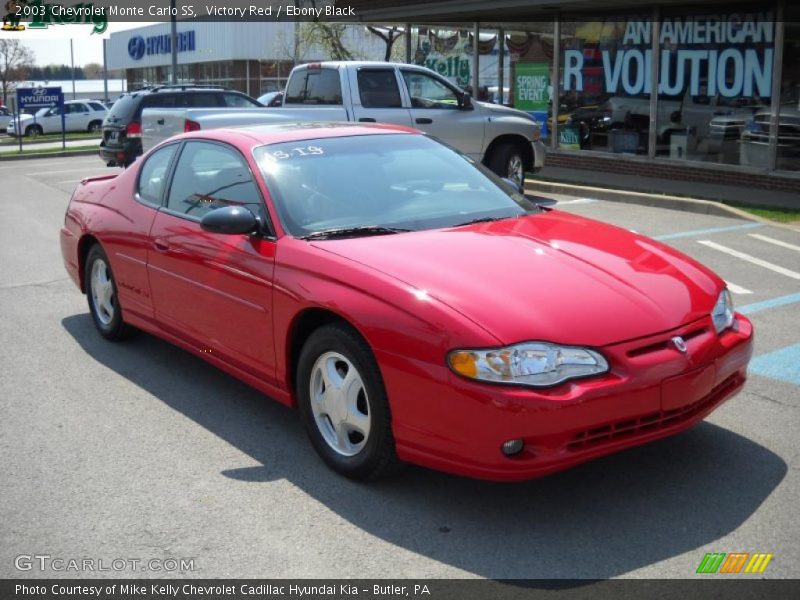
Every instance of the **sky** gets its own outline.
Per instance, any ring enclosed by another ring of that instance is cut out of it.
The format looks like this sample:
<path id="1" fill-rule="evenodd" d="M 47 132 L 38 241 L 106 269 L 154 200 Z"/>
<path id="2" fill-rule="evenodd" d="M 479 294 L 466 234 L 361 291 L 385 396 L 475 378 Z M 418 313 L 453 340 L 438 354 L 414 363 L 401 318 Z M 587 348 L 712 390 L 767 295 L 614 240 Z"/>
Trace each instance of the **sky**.
<path id="1" fill-rule="evenodd" d="M 65 31 L 69 28 L 51 26 L 44 30 L 36 30 L 30 29 L 24 32 L 24 38 L 16 34 L 3 33 L 1 37 L 9 37 L 14 36 L 22 40 L 35 53 L 35 62 L 38 67 L 50 64 L 70 64 L 70 37 L 62 34 L 59 30 Z M 72 35 L 75 66 L 82 66 L 88 63 L 103 63 L 102 46 L 102 38 L 108 38 L 111 33 L 152 24 L 148 22 L 114 22 L 108 24 L 107 30 L 102 34 L 91 33 L 91 26 L 69 26 Z"/>

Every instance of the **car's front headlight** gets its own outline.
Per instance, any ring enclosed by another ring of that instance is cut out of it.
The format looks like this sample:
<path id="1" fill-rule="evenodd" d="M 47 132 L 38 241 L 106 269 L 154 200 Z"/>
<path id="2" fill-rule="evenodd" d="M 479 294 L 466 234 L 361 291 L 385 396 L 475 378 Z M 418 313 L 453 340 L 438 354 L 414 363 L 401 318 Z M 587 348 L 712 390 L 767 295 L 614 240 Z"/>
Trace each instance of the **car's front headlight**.
<path id="1" fill-rule="evenodd" d="M 732 326 L 734 319 L 734 309 L 731 295 L 726 287 L 720 294 L 712 312 L 712 317 L 715 329 L 718 334 L 722 332 L 726 329 Z"/>
<path id="2" fill-rule="evenodd" d="M 503 348 L 457 350 L 450 352 L 447 358 L 450 368 L 459 375 L 476 380 L 497 383 L 538 387 L 546 387 L 555 385 L 571 379 L 586 377 L 607 372 L 609 368 L 607 361 L 596 351 L 581 347 L 561 346 L 545 342 L 529 342 Z"/>

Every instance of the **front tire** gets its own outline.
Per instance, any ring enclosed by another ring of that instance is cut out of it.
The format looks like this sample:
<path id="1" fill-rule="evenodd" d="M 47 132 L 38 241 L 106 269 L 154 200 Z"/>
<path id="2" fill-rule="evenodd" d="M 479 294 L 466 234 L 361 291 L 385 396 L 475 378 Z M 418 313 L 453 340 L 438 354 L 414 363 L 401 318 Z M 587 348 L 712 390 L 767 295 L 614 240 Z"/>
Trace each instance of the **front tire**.
<path id="1" fill-rule="evenodd" d="M 309 338 L 302 349 L 299 359 L 296 384 L 299 412 L 313 446 L 322 459 L 335 471 L 351 479 L 366 480 L 384 476 L 395 470 L 399 463 L 395 451 L 388 400 L 378 366 L 368 345 L 353 329 L 343 324 L 330 324 L 317 329 Z"/>
<path id="2" fill-rule="evenodd" d="M 119 303 L 116 283 L 107 257 L 102 248 L 96 244 L 89 251 L 85 265 L 85 277 L 87 298 L 91 316 L 98 332 L 107 339 L 113 341 L 122 340 L 129 336 L 131 331 L 128 325 L 124 323 L 121 307 Z"/>
<path id="3" fill-rule="evenodd" d="M 25 135 L 32 138 L 35 138 L 43 134 L 43 128 L 39 125 L 32 125 L 27 127 L 25 131 Z"/>
<path id="4" fill-rule="evenodd" d="M 497 146 L 492 152 L 488 161 L 488 167 L 496 174 L 501 177 L 510 179 L 517 185 L 520 190 L 523 189 L 525 173 L 523 154 L 517 145 L 512 143 L 505 143 Z"/>

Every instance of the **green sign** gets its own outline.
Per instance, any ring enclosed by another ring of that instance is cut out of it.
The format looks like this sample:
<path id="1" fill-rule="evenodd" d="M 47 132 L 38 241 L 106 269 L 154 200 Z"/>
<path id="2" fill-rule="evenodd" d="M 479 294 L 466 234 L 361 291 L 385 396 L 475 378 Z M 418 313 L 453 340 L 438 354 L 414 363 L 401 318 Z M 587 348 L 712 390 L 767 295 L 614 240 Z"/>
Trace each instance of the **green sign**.
<path id="1" fill-rule="evenodd" d="M 545 111 L 549 108 L 550 92 L 549 63 L 523 62 L 516 64 L 514 75 L 514 104 L 515 108 L 526 111 Z"/>
<path id="2" fill-rule="evenodd" d="M 580 139 L 579 137 L 580 133 L 577 126 L 559 126 L 559 147 L 563 149 L 576 150 L 580 150 Z"/>

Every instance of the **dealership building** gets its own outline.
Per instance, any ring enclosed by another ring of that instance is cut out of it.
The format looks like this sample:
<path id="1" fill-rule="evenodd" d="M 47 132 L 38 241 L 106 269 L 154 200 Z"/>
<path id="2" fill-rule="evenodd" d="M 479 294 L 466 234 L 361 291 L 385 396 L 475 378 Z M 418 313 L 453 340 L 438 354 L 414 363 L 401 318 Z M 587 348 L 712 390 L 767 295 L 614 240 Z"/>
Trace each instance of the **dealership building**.
<path id="1" fill-rule="evenodd" d="M 347 0 L 363 23 L 399 26 L 412 33 L 399 39 L 393 59 L 426 65 L 478 95 L 527 111 L 540 121 L 549 146 L 548 165 L 712 183 L 725 183 L 794 192 L 800 190 L 800 7 L 788 0 L 767 0 L 757 3 L 608 0 L 602 4 L 584 0 Z M 329 58 L 324 50 L 299 34 L 302 24 L 273 22 L 178 22 L 178 80 L 224 85 L 255 95 L 282 87 L 293 64 Z M 112 34 L 109 44 L 109 67 L 126 71 L 129 89 L 170 79 L 169 23 Z M 346 44 L 356 58 L 383 59 L 385 43 L 357 23 L 345 35 Z"/>

